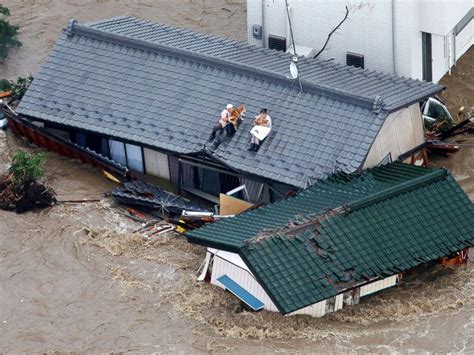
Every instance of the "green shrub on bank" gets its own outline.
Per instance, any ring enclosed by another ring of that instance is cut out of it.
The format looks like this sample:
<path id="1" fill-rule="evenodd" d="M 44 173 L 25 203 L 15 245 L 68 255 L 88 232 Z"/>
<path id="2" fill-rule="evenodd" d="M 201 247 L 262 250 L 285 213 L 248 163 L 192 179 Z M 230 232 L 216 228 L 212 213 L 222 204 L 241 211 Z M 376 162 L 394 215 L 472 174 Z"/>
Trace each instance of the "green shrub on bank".
<path id="1" fill-rule="evenodd" d="M 43 170 L 43 164 L 45 157 L 45 153 L 30 154 L 22 150 L 18 150 L 13 157 L 11 167 L 8 169 L 12 176 L 12 181 L 15 186 L 21 186 L 30 181 L 38 179 L 42 177 L 44 173 Z"/>

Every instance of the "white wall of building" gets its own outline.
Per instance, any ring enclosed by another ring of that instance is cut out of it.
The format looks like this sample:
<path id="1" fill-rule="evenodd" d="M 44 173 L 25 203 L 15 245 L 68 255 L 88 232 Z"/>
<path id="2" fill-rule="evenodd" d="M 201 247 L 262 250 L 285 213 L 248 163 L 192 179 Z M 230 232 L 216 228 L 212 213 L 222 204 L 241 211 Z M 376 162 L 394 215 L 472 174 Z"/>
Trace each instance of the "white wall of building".
<path id="1" fill-rule="evenodd" d="M 238 254 L 221 251 L 217 251 L 214 255 L 214 259 L 212 267 L 211 283 L 225 289 L 225 287 L 216 280 L 224 275 L 228 275 L 232 279 L 258 299 L 264 303 L 264 309 L 273 312 L 279 312 L 278 309 L 268 295 L 255 278 Z M 291 313 L 289 315 L 305 314 L 317 317 L 322 317 L 325 313 L 326 301 L 322 301 Z"/>
<path id="2" fill-rule="evenodd" d="M 365 169 L 376 166 L 390 153 L 392 161 L 397 160 L 399 156 L 416 147 L 424 142 L 424 136 L 423 123 L 420 109 L 418 104 L 414 104 L 409 107 L 390 114 L 386 119 L 377 136 L 369 152 L 363 168 Z"/>
<path id="3" fill-rule="evenodd" d="M 420 8 L 423 12 L 420 17 L 420 29 L 421 31 L 444 36 L 451 31 L 456 24 L 463 18 L 474 5 L 473 0 L 417 0 L 420 4 Z M 399 2 L 405 3 L 410 1 L 408 0 L 396 0 Z"/>
<path id="4" fill-rule="evenodd" d="M 319 302 L 303 308 L 296 311 L 288 314 L 288 316 L 299 315 L 309 315 L 313 317 L 321 317 L 325 315 L 326 313 L 326 300 Z"/>
<path id="5" fill-rule="evenodd" d="M 214 256 L 212 267 L 211 283 L 225 289 L 225 287 L 216 280 L 224 275 L 228 275 L 232 279 L 258 299 L 265 304 L 264 309 L 270 311 L 277 312 L 279 311 L 265 291 L 260 285 L 247 267 L 242 268 L 240 264 L 245 264 L 238 254 L 233 253 L 228 257 L 224 254 L 227 252 L 218 251 Z M 236 259 L 240 262 L 231 262 L 227 259 Z"/>
<path id="6" fill-rule="evenodd" d="M 448 69 L 447 63 L 448 59 L 445 52 L 445 37 L 443 36 L 432 34 L 432 69 L 433 81 L 438 81 L 445 73 Z"/>
<path id="7" fill-rule="evenodd" d="M 446 44 L 454 27 L 469 11 L 473 4 L 471 0 L 332 0 L 288 0 L 296 45 L 318 49 L 322 48 L 329 32 L 343 19 L 346 5 L 350 9 L 349 18 L 332 37 L 326 50 L 319 58 L 333 59 L 341 64 L 346 64 L 346 52 L 352 52 L 364 55 L 365 68 L 417 79 L 422 79 L 422 32 L 432 33 L 433 37 L 433 81 L 438 81 L 454 63 L 446 49 Z M 258 46 L 267 46 L 268 35 L 287 37 L 287 45 L 291 42 L 289 34 L 285 0 L 247 0 L 248 43 Z M 473 43 L 473 31 L 472 22 L 456 39 L 456 58 L 460 57 Z M 263 25 L 263 40 L 258 40 L 253 37 L 252 28 L 254 24 Z"/>
<path id="8" fill-rule="evenodd" d="M 471 20 L 467 26 L 456 36 L 456 40 L 455 51 L 456 56 L 455 57 L 457 61 L 474 43 L 473 37 L 474 39 L 474 20 Z"/>

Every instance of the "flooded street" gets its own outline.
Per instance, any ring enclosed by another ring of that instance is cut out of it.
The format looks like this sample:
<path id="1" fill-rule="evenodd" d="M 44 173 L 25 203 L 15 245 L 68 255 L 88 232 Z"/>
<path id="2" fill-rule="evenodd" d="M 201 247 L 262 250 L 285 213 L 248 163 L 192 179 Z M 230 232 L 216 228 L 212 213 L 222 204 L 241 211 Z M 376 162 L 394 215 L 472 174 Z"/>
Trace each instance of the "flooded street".
<path id="1" fill-rule="evenodd" d="M 242 312 L 237 299 L 213 285 L 196 283 L 196 271 L 204 258 L 205 248 L 187 243 L 182 236 L 170 234 L 147 241 L 133 233 L 140 225 L 119 214 L 111 206 L 111 200 L 103 195 L 115 186 L 96 168 L 47 152 L 45 183 L 53 187 L 61 199 L 85 198 L 102 200 L 89 203 L 59 204 L 55 207 L 21 215 L 0 210 L 0 351 L 6 353 L 29 352 L 137 352 L 190 353 L 229 352 L 250 353 L 293 352 L 435 352 L 474 353 L 474 262 L 465 267 L 430 269 L 416 275 L 406 276 L 402 284 L 365 300 L 353 309 L 347 308 L 322 318 L 304 316 L 286 317 L 265 311 L 257 313 Z M 80 21 L 89 21 L 125 13 L 156 21 L 244 40 L 246 36 L 245 23 L 245 0 L 204 0 L 110 1 L 106 0 L 22 1 L 9 0 L 3 2 L 12 12 L 11 21 L 21 24 L 23 47 L 14 51 L 4 67 L 0 65 L 0 78 L 35 73 L 68 18 L 74 16 Z M 474 147 L 464 147 L 449 158 L 431 157 L 431 164 L 449 168 L 470 197 L 474 201 Z M 0 169 L 16 149 L 40 150 L 8 132 L 6 139 L 0 138 L 0 147 L 6 147 L 0 156 Z M 455 137 L 464 144 L 474 144 L 474 134 Z M 456 93 L 472 98 L 471 86 Z M 453 105 L 466 104 L 465 99 L 453 100 Z"/>

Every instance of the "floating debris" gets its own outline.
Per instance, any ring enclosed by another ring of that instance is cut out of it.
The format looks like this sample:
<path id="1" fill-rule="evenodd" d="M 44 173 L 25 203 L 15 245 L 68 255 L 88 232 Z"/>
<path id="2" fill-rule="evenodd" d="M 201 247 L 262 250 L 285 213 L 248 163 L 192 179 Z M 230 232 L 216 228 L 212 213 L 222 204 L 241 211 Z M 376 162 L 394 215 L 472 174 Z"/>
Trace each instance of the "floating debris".
<path id="1" fill-rule="evenodd" d="M 33 179 L 26 182 L 21 186 L 15 186 L 9 178 L 3 179 L 0 178 L 0 208 L 6 210 L 13 210 L 17 213 L 22 213 L 37 208 L 50 207 L 56 203 L 55 192 L 50 188 L 40 183 Z"/>
<path id="2" fill-rule="evenodd" d="M 122 204 L 135 207 L 142 210 L 148 211 L 161 217 L 169 216 L 170 217 L 181 215 L 183 210 L 199 211 L 203 212 L 207 211 L 207 209 L 197 204 L 191 202 L 179 196 L 139 179 L 129 182 L 125 182 L 123 185 L 112 190 L 112 197 L 117 201 Z"/>

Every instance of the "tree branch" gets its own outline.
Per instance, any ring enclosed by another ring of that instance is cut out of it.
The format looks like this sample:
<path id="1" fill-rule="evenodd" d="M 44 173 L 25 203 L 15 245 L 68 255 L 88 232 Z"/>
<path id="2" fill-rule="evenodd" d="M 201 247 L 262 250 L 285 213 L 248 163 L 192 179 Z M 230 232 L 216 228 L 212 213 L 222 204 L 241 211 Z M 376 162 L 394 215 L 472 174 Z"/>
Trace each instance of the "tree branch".
<path id="1" fill-rule="evenodd" d="M 349 13 L 349 9 L 348 6 L 345 7 L 346 11 L 344 18 L 340 21 L 340 22 L 328 35 L 325 43 L 321 50 L 313 57 L 313 59 L 317 58 L 325 49 L 327 46 L 331 37 L 340 27 L 348 18 Z"/>

